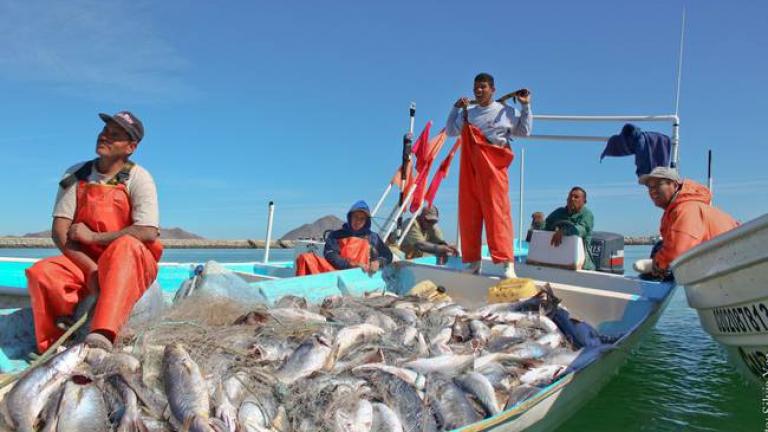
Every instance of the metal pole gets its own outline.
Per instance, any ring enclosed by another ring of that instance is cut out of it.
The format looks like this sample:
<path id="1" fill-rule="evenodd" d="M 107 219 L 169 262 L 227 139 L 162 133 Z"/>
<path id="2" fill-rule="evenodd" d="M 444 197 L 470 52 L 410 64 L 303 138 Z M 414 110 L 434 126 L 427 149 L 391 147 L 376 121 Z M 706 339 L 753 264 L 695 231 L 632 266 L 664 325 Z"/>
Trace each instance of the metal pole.
<path id="1" fill-rule="evenodd" d="M 679 51 L 679 55 L 677 69 L 676 83 L 675 106 L 675 115 L 678 115 L 679 111 L 679 104 L 682 72 L 684 43 L 685 25 L 686 11 L 685 6 L 683 6 L 681 28 Z"/>
<path id="2" fill-rule="evenodd" d="M 713 189 L 712 163 L 712 149 L 708 150 L 708 166 L 707 170 L 708 180 L 708 187 L 710 191 L 711 196 L 710 205 L 712 204 L 714 198 Z"/>
<path id="3" fill-rule="evenodd" d="M 672 153 L 670 161 L 670 168 L 678 168 L 679 162 L 678 148 L 680 139 L 679 132 L 680 123 L 678 118 L 673 124 L 672 137 L 671 136 L 672 146 Z"/>
<path id="4" fill-rule="evenodd" d="M 274 210 L 274 205 L 273 201 L 270 201 L 268 207 L 268 217 L 267 234 L 265 248 L 265 252 L 263 260 L 263 263 L 268 263 L 272 233 L 273 222 Z"/>
<path id="5" fill-rule="evenodd" d="M 519 221 L 518 244 L 518 248 L 522 250 L 523 229 L 524 207 L 523 203 L 524 201 L 524 180 L 525 158 L 525 148 L 521 146 L 520 180 L 519 181 L 520 186 L 519 195 Z"/>
<path id="6" fill-rule="evenodd" d="M 405 191 L 407 176 L 409 167 L 408 161 L 410 163 L 413 140 L 413 133 L 415 120 L 416 106 L 415 102 L 411 102 L 409 109 L 409 132 L 404 136 L 403 143 L 403 148 L 401 170 L 401 185 L 398 206 L 402 206 L 405 198 Z M 396 237 L 400 237 L 402 228 L 402 216 L 397 217 L 397 224 Z M 389 232 L 385 233 L 388 237 Z M 382 240 L 387 241 L 386 237 Z"/>
<path id="7" fill-rule="evenodd" d="M 390 192 L 392 188 L 392 183 L 390 182 L 371 213 L 371 217 L 373 218 L 378 212 L 384 201 Z"/>
<path id="8" fill-rule="evenodd" d="M 404 213 L 406 206 L 410 203 L 414 193 L 415 189 L 415 184 L 409 191 L 404 199 L 402 204 L 398 207 L 396 209 L 392 223 L 388 224 L 387 228 L 382 238 L 386 240 L 389 236 L 395 229 L 397 225 L 397 221 L 402 221 L 402 214 Z M 397 233 L 396 238 L 401 234 Z"/>

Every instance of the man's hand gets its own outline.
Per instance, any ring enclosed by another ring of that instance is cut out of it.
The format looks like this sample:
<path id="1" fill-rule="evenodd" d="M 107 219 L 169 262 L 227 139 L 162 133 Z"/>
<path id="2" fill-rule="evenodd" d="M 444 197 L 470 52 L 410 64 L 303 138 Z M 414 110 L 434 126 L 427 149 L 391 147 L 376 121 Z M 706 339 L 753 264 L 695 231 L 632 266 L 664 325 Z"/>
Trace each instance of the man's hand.
<path id="1" fill-rule="evenodd" d="M 563 232 L 558 228 L 553 235 L 551 239 L 551 243 L 550 244 L 555 247 L 559 247 L 560 246 L 562 242 Z"/>
<path id="2" fill-rule="evenodd" d="M 530 102 L 531 97 L 531 93 L 529 89 L 525 88 L 516 91 L 516 97 L 520 104 L 529 104 Z"/>
<path id="3" fill-rule="evenodd" d="M 373 260 L 368 267 L 368 271 L 366 271 L 371 275 L 375 273 L 379 270 L 380 266 L 380 262 L 377 260 Z"/>
<path id="4" fill-rule="evenodd" d="M 470 105 L 469 104 L 470 102 L 469 98 L 465 97 L 462 97 L 458 99 L 454 105 L 454 107 L 459 108 L 465 108 Z"/>
<path id="5" fill-rule="evenodd" d="M 458 253 L 457 249 L 455 247 L 448 245 L 439 245 L 437 248 L 437 254 L 440 255 L 457 255 Z"/>
<path id="6" fill-rule="evenodd" d="M 95 239 L 95 233 L 83 223 L 73 223 L 69 228 L 67 235 L 68 240 L 79 243 L 84 244 L 89 244 L 94 243 Z"/>

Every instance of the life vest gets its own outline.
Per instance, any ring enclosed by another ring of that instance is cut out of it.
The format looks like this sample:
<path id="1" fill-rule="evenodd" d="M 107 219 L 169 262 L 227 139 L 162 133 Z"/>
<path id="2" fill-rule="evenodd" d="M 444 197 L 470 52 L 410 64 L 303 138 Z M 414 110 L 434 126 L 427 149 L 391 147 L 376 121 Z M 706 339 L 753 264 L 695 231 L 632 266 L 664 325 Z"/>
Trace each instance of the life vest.
<path id="1" fill-rule="evenodd" d="M 86 163 L 76 171 L 63 179 L 59 184 L 61 188 L 67 188 L 77 183 L 76 198 L 76 208 L 73 223 L 83 223 L 92 231 L 98 233 L 114 232 L 119 231 L 133 224 L 131 212 L 132 208 L 126 184 L 130 177 L 130 171 L 136 165 L 131 161 L 127 161 L 116 175 L 104 184 L 87 182 L 95 162 L 94 160 Z M 96 261 L 107 246 L 95 244 L 83 245 L 81 247 L 83 251 Z M 146 244 L 156 259 L 160 259 L 163 249 L 159 239 Z"/>

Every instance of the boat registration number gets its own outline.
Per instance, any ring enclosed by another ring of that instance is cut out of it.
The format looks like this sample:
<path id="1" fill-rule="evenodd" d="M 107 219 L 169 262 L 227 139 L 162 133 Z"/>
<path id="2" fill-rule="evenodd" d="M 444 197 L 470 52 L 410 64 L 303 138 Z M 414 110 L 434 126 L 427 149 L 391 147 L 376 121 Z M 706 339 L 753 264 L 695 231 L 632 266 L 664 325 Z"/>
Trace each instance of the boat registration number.
<path id="1" fill-rule="evenodd" d="M 739 347 L 738 352 L 749 370 L 759 378 L 763 380 L 768 380 L 768 357 L 766 354 L 767 350 L 764 348 L 749 348 Z"/>
<path id="2" fill-rule="evenodd" d="M 721 307 L 714 308 L 712 312 L 717 329 L 722 333 L 751 333 L 768 332 L 768 305 L 762 302 L 755 302 L 753 303 L 739 306 Z"/>

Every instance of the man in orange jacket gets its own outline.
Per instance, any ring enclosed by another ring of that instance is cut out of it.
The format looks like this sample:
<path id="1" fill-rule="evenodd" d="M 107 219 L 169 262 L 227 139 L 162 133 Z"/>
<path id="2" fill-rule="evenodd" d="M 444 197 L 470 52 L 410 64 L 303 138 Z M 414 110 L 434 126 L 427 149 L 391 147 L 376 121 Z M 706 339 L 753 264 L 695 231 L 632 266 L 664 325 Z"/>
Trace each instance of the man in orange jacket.
<path id="1" fill-rule="evenodd" d="M 129 160 L 145 134 L 142 122 L 130 112 L 124 111 L 114 115 L 98 114 L 105 124 L 97 139 L 96 147 L 97 159 L 78 164 L 68 169 L 60 183 L 53 214 L 52 239 L 63 255 L 40 260 L 26 271 L 33 314 L 37 347 L 41 353 L 48 349 L 72 322 L 76 311 L 85 312 L 93 306 L 91 328 L 86 340 L 88 345 L 110 350 L 118 332 L 129 316 L 134 305 L 156 278 L 162 247 L 159 241 L 157 193 L 153 179 L 146 170 Z"/>
<path id="2" fill-rule="evenodd" d="M 728 214 L 710 205 L 711 193 L 706 187 L 689 179 L 681 179 L 676 169 L 665 167 L 657 167 L 650 173 L 639 177 L 639 183 L 646 186 L 653 203 L 664 210 L 660 226 L 660 231 L 663 241 L 661 246 L 652 258 L 652 263 L 636 263 L 636 270 L 652 278 L 661 279 L 669 276 L 671 262 L 688 250 L 738 226 L 738 222 Z"/>

